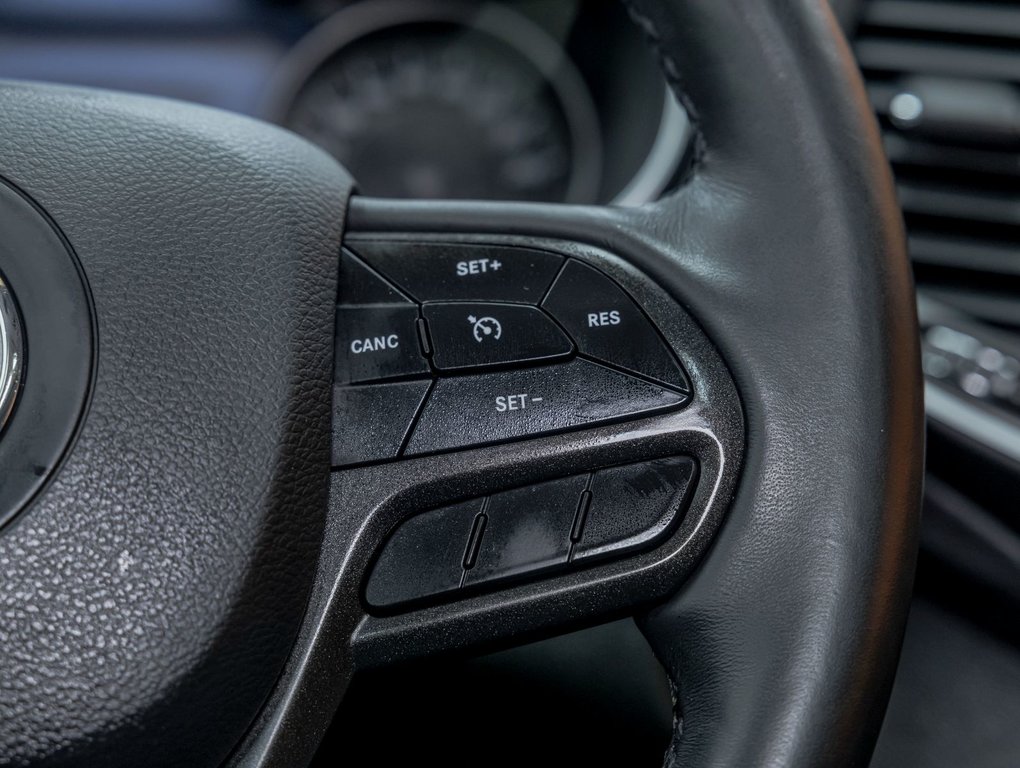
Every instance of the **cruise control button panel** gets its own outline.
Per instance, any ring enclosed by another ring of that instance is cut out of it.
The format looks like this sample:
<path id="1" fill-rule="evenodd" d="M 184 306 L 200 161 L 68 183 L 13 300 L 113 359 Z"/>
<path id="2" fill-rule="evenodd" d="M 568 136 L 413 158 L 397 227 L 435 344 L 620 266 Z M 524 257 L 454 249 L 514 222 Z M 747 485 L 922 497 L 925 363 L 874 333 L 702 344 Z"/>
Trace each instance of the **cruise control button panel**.
<path id="1" fill-rule="evenodd" d="M 416 515 L 396 527 L 379 549 L 365 589 L 365 601 L 373 608 L 390 609 L 410 603 L 429 602 L 453 598 L 467 590 L 483 590 L 585 566 L 595 558 L 615 557 L 656 544 L 674 530 L 688 508 L 697 476 L 697 463 L 689 457 L 669 457 L 564 477 L 496 493 Z"/>
<path id="2" fill-rule="evenodd" d="M 519 439 L 641 417 L 685 406 L 693 396 L 688 378 L 659 331 L 630 295 L 602 270 L 577 258 L 536 248 L 501 245 L 357 239 L 346 244 L 342 257 L 337 313 L 334 411 L 344 419 L 334 419 L 334 466 L 395 459 Z"/>

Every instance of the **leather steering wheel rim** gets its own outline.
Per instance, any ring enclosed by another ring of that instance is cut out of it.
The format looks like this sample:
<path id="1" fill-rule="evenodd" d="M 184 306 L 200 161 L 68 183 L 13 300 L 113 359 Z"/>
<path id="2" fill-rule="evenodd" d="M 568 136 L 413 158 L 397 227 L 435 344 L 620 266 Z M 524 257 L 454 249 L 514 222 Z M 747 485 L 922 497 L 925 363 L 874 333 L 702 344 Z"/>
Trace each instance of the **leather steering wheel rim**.
<path id="1" fill-rule="evenodd" d="M 310 757 L 356 666 L 357 595 L 345 594 L 367 560 L 333 534 L 344 511 L 330 479 L 328 410 L 338 253 L 344 229 L 500 233 L 583 241 L 639 263 L 702 327 L 732 374 L 744 412 L 742 473 L 718 533 L 691 557 L 675 560 L 676 585 L 661 575 L 642 582 L 656 591 L 603 603 L 549 600 L 517 629 L 546 630 L 630 606 L 676 687 L 677 719 L 667 765 L 863 765 L 871 756 L 897 660 L 912 585 L 923 460 L 923 414 L 913 288 L 891 178 L 856 68 L 827 6 L 807 0 L 630 0 L 632 14 L 660 55 L 667 77 L 690 113 L 698 137 L 694 167 L 676 192 L 642 209 L 349 200 L 353 182 L 332 160 L 286 132 L 201 108 L 114 94 L 13 84 L 0 86 L 0 171 L 5 191 L 79 264 L 94 317 L 94 377 L 64 457 L 38 470 L 47 482 L 0 539 L 0 765 L 295 765 Z M 25 388 L 33 386 L 30 348 Z"/>

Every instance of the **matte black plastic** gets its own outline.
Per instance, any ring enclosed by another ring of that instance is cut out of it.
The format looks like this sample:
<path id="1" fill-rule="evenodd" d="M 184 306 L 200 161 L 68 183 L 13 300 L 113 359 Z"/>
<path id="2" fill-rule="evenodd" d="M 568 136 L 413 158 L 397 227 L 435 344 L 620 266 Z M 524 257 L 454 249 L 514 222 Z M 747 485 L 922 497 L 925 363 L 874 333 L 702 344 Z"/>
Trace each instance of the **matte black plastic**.
<path id="1" fill-rule="evenodd" d="M 392 459 L 396 457 L 409 432 L 415 416 L 432 383 L 428 380 L 333 387 L 332 465 L 336 467 L 372 461 Z"/>
<path id="2" fill-rule="evenodd" d="M 414 304 L 381 304 L 361 306 L 341 306 L 337 308 L 336 327 L 335 379 L 337 383 L 351 383 L 412 376 L 428 376 L 432 371 L 420 345 L 417 328 L 418 308 Z"/>
<path id="3" fill-rule="evenodd" d="M 582 354 L 657 380 L 684 391 L 688 389 L 687 380 L 655 327 L 631 297 L 610 278 L 592 267 L 570 259 L 561 272 L 541 306 L 560 322 L 576 342 Z"/>
<path id="4" fill-rule="evenodd" d="M 498 303 L 434 303 L 423 306 L 423 313 L 428 325 L 430 338 L 433 348 L 433 363 L 439 370 L 451 370 L 499 364 L 519 364 L 569 356 L 573 351 L 573 344 L 558 326 L 540 309 L 529 305 Z"/>
<path id="5" fill-rule="evenodd" d="M 343 249 L 340 261 L 340 277 L 338 303 L 342 305 L 403 304 L 412 304 L 411 300 L 402 294 L 385 279 L 346 249 Z"/>
<path id="6" fill-rule="evenodd" d="M 413 243 L 387 241 L 350 243 L 350 248 L 420 302 L 435 301 L 506 301 L 539 304 L 564 260 L 560 256 L 538 250 L 479 244 L 431 243 L 427 242 Z"/>
<path id="7" fill-rule="evenodd" d="M 527 436 L 578 428 L 603 422 L 632 418 L 682 406 L 688 397 L 588 361 L 578 359 L 564 364 L 522 370 L 440 379 L 431 393 L 406 450 L 411 455 L 516 439 Z"/>
<path id="8" fill-rule="evenodd" d="M 36 496 L 57 470 L 79 427 L 93 376 L 95 327 L 90 295 L 79 263 L 56 227 L 22 192 L 0 181 L 0 269 L 10 286 L 21 315 L 25 347 L 22 386 L 12 414 L 0 437 L 0 526 L 10 520 Z"/>
<path id="9" fill-rule="evenodd" d="M 690 497 L 696 470 L 694 460 L 676 457 L 600 470 L 594 474 L 591 486 L 592 497 L 580 536 L 571 553 L 571 559 L 575 562 L 606 554 L 620 555 L 625 551 L 646 546 L 665 535 L 679 520 Z"/>
<path id="10" fill-rule="evenodd" d="M 456 590 L 460 587 L 465 557 L 475 518 L 481 510 L 483 499 L 475 499 L 415 516 L 403 523 L 392 535 L 382 549 L 368 579 L 365 593 L 368 604 L 375 607 L 388 607 Z"/>
<path id="11" fill-rule="evenodd" d="M 570 533 L 580 497 L 588 482 L 589 475 L 583 474 L 490 495 L 485 510 L 487 523 L 474 567 L 465 572 L 464 585 L 476 584 L 533 572 L 549 567 L 566 564 L 570 549 Z"/>

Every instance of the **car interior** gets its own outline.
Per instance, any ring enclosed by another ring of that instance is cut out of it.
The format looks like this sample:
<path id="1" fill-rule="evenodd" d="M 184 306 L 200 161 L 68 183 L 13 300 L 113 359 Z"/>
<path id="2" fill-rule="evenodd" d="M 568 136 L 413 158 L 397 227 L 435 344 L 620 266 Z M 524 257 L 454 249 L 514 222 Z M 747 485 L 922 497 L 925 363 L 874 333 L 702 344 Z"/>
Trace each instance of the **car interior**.
<path id="1" fill-rule="evenodd" d="M 0 766 L 278 766 L 477 765 L 1018 767 L 1020 751 L 1020 0 L 4 0 L 0 18 Z"/>

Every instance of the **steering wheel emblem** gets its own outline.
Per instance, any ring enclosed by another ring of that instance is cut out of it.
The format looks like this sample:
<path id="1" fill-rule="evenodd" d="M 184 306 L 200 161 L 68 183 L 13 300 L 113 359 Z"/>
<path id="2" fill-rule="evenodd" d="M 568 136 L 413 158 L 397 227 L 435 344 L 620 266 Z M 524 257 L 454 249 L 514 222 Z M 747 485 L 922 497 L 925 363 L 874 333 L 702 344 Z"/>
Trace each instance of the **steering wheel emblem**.
<path id="1" fill-rule="evenodd" d="M 13 410 L 14 403 L 19 389 L 23 364 L 23 339 L 19 318 L 13 297 L 1 275 L 0 278 L 0 431 Z"/>

